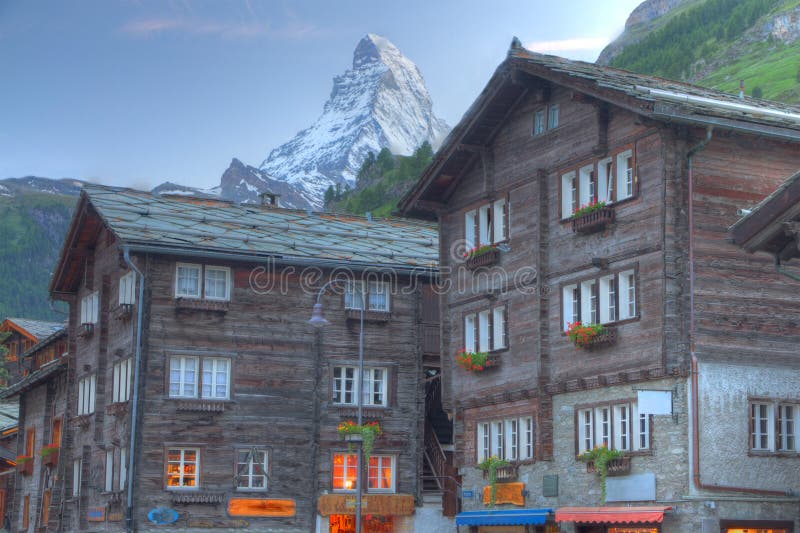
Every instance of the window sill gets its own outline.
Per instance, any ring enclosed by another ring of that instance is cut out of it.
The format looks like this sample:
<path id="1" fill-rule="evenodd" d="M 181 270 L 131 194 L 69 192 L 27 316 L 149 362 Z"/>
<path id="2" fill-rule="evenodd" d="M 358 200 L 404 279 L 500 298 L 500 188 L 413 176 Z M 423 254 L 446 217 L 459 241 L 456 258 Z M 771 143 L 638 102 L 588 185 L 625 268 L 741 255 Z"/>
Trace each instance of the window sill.
<path id="1" fill-rule="evenodd" d="M 82 323 L 78 328 L 77 337 L 82 338 L 87 338 L 93 335 L 94 331 L 95 323 Z"/>
<path id="2" fill-rule="evenodd" d="M 204 311 L 225 313 L 229 310 L 230 304 L 230 300 L 216 300 L 181 297 L 177 297 L 175 300 L 175 306 L 176 310 L 200 310 Z"/>
<path id="3" fill-rule="evenodd" d="M 607 206 L 571 219 L 571 226 L 573 233 L 584 234 L 590 234 L 602 231 L 610 224 L 614 222 L 615 216 L 615 211 L 613 207 Z"/>
<path id="4" fill-rule="evenodd" d="M 112 403 L 106 406 L 106 413 L 116 417 L 123 416 L 127 415 L 128 407 L 128 402 L 127 401 L 123 402 L 118 402 Z"/>
<path id="5" fill-rule="evenodd" d="M 631 459 L 628 455 L 623 457 L 609 460 L 607 464 L 607 476 L 621 476 L 630 474 L 631 468 Z M 586 473 L 596 473 L 597 471 L 594 461 L 588 461 L 586 464 Z"/>
<path id="6" fill-rule="evenodd" d="M 95 413 L 90 413 L 88 414 L 79 415 L 72 418 L 73 424 L 79 427 L 85 428 L 89 426 L 92 419 Z"/>
<path id="7" fill-rule="evenodd" d="M 499 264 L 500 252 L 494 243 L 494 248 L 479 255 L 466 258 L 464 262 L 465 267 L 470 270 L 473 270 L 484 267 L 488 267 Z"/>
<path id="8" fill-rule="evenodd" d="M 375 322 L 384 323 L 389 321 L 392 314 L 388 311 L 367 310 L 363 312 L 365 322 Z M 361 310 L 357 309 L 345 309 L 345 316 L 347 320 L 354 320 L 359 321 L 361 318 Z"/>
<path id="9" fill-rule="evenodd" d="M 133 304 L 128 303 L 126 304 L 120 304 L 111 311 L 112 317 L 117 320 L 126 320 L 130 318 L 133 314 Z"/>
<path id="10" fill-rule="evenodd" d="M 204 504 L 217 505 L 225 502 L 226 497 L 225 493 L 204 492 L 197 489 L 191 489 L 181 488 L 179 489 L 165 489 L 169 492 L 171 503 L 176 504 Z"/>
<path id="11" fill-rule="evenodd" d="M 236 487 L 234 491 L 238 493 L 251 494 L 264 494 L 268 492 L 268 488 L 250 488 Z"/>
<path id="12" fill-rule="evenodd" d="M 373 418 L 383 418 L 389 416 L 391 416 L 392 412 L 388 407 L 368 406 L 362 406 L 362 417 Z M 349 418 L 356 417 L 358 410 L 357 406 L 341 405 L 335 404 L 334 406 L 338 411 L 339 416 Z"/>
<path id="13" fill-rule="evenodd" d="M 230 400 L 216 400 L 176 398 L 168 398 L 176 403 L 176 410 L 181 411 L 221 412 L 226 411 L 226 405 Z"/>
<path id="14" fill-rule="evenodd" d="M 758 450 L 753 450 L 749 450 L 747 455 L 750 457 L 760 457 L 783 458 L 798 458 L 800 452 L 794 451 L 780 451 Z"/>

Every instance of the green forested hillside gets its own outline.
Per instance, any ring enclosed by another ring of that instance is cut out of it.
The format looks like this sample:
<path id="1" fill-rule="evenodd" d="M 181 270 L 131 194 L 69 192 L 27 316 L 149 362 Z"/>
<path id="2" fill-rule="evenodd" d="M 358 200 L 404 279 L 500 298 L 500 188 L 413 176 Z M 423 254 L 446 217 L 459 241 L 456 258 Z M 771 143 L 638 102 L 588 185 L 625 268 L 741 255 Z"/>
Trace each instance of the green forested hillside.
<path id="1" fill-rule="evenodd" d="M 52 310 L 49 304 L 47 289 L 51 273 L 57 259 L 69 221 L 77 197 L 43 193 L 26 193 L 0 197 L 0 281 L 0 317 L 16 316 L 38 319 L 62 320 L 64 315 Z"/>
<path id="2" fill-rule="evenodd" d="M 370 154 L 364 162 L 357 176 L 355 189 L 342 191 L 330 187 L 325 195 L 325 209 L 329 210 L 361 215 L 368 212 L 375 216 L 383 217 L 391 215 L 402 195 L 416 182 L 423 170 L 432 160 L 433 152 L 429 143 L 423 143 L 412 156 L 395 156 L 385 147 L 377 156 Z"/>
<path id="3" fill-rule="evenodd" d="M 611 66 L 646 74 L 687 81 L 735 94 L 739 89 L 739 81 L 744 79 L 747 95 L 793 103 L 800 102 L 800 40 L 790 32 L 778 32 L 782 38 L 775 38 L 770 30 L 780 15 L 795 10 L 800 2 L 796 0 L 706 0 L 688 4 L 663 17 L 663 22 L 635 43 L 627 45 L 610 62 Z"/>

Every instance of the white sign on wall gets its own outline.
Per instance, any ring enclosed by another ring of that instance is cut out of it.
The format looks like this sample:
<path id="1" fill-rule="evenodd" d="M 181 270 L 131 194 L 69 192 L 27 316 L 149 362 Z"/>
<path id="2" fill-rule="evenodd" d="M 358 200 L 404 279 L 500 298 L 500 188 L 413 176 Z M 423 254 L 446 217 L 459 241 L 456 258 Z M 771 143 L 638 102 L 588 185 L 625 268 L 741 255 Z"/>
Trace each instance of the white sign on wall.
<path id="1" fill-rule="evenodd" d="M 637 404 L 639 414 L 656 415 L 672 415 L 672 391 L 644 390 L 639 390 L 637 393 Z"/>

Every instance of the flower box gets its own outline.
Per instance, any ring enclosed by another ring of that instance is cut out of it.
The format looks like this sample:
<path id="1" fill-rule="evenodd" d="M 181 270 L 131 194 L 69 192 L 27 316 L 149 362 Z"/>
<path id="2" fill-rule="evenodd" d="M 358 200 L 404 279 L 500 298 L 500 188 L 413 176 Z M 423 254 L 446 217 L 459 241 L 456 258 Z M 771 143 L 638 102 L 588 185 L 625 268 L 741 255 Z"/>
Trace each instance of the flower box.
<path id="1" fill-rule="evenodd" d="M 363 313 L 365 322 L 388 322 L 390 318 L 390 312 L 386 311 L 367 310 Z M 360 321 L 361 317 L 361 310 L 357 309 L 346 309 L 345 314 L 347 320 L 351 320 Z"/>
<path id="2" fill-rule="evenodd" d="M 77 336 L 82 338 L 91 336 L 94 331 L 94 323 L 83 323 L 78 327 L 78 331 Z"/>
<path id="3" fill-rule="evenodd" d="M 16 469 L 18 473 L 24 476 L 31 476 L 33 471 L 33 458 L 28 456 L 22 457 L 18 456 L 16 459 Z"/>
<path id="4" fill-rule="evenodd" d="M 619 458 L 611 459 L 608 461 L 606 466 L 607 470 L 607 476 L 617 476 L 628 475 L 631 470 L 631 462 L 630 457 L 621 457 Z M 588 461 L 586 464 L 586 469 L 587 473 L 596 473 L 596 469 L 594 461 Z"/>
<path id="5" fill-rule="evenodd" d="M 570 323 L 565 333 L 570 340 L 577 348 L 586 349 L 591 349 L 609 345 L 614 343 L 617 338 L 617 333 L 615 328 L 596 324 L 583 324 L 579 322 Z"/>
<path id="6" fill-rule="evenodd" d="M 112 316 L 117 320 L 125 320 L 131 317 L 133 313 L 133 304 L 119 304 L 112 312 Z"/>
<path id="7" fill-rule="evenodd" d="M 468 253 L 465 262 L 466 268 L 473 270 L 482 267 L 488 267 L 497 264 L 499 261 L 500 252 L 496 247 L 492 246 L 484 249 L 485 250 L 479 249 Z"/>
<path id="8" fill-rule="evenodd" d="M 496 482 L 506 482 L 515 481 L 518 476 L 518 466 L 514 464 L 510 464 L 503 466 L 496 466 Z M 489 474 L 488 470 L 484 470 L 483 475 L 484 479 L 487 479 Z"/>
<path id="9" fill-rule="evenodd" d="M 111 415 L 117 417 L 123 416 L 127 414 L 128 406 L 127 402 L 117 402 L 106 405 L 106 413 Z"/>
<path id="10" fill-rule="evenodd" d="M 463 349 L 456 354 L 455 359 L 456 364 L 468 372 L 475 373 L 480 373 L 499 364 L 499 355 L 485 352 L 470 352 Z"/>
<path id="11" fill-rule="evenodd" d="M 176 310 L 200 310 L 204 311 L 225 313 L 229 310 L 230 302 L 226 300 L 214 300 L 190 298 L 185 298 L 181 297 L 175 299 L 175 306 Z"/>
<path id="12" fill-rule="evenodd" d="M 606 226 L 614 221 L 614 209 L 608 206 L 604 206 L 573 217 L 571 221 L 572 231 L 576 233 L 587 234 L 598 232 L 603 230 Z"/>
<path id="13" fill-rule="evenodd" d="M 617 339 L 617 332 L 616 328 L 610 327 L 606 327 L 603 332 L 590 339 L 584 348 L 589 349 L 607 346 L 615 343 Z"/>
<path id="14" fill-rule="evenodd" d="M 44 465 L 53 467 L 57 466 L 59 457 L 59 452 L 58 448 L 55 448 L 55 451 L 51 451 L 47 453 L 44 453 L 47 448 L 42 448 L 42 461 Z"/>

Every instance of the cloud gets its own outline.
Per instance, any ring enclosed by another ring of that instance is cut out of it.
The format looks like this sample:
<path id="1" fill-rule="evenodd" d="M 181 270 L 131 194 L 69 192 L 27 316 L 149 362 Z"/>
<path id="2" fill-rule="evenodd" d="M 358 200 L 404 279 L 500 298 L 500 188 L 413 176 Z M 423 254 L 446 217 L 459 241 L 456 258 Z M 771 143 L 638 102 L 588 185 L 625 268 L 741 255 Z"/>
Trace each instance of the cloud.
<path id="1" fill-rule="evenodd" d="M 254 38 L 263 36 L 280 39 L 290 40 L 304 38 L 317 32 L 317 28 L 312 25 L 294 23 L 281 28 L 273 28 L 268 23 L 255 21 L 247 22 L 225 22 L 206 19 L 178 17 L 163 17 L 159 18 L 148 18 L 129 21 L 120 28 L 120 32 L 137 37 L 147 37 L 160 34 L 171 33 L 181 33 L 202 36 L 216 36 L 226 38 Z"/>
<path id="2" fill-rule="evenodd" d="M 602 48 L 611 40 L 607 37 L 584 37 L 550 41 L 543 41 L 526 43 L 525 48 L 538 52 L 546 53 L 561 52 L 584 50 L 593 50 Z"/>

